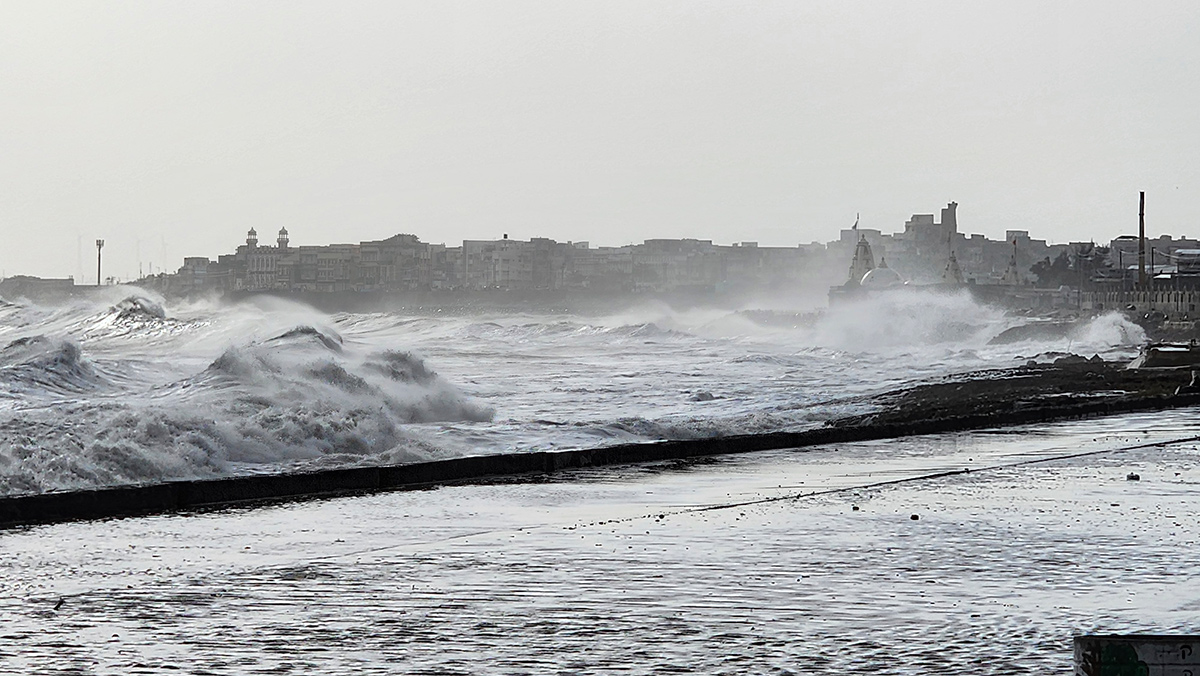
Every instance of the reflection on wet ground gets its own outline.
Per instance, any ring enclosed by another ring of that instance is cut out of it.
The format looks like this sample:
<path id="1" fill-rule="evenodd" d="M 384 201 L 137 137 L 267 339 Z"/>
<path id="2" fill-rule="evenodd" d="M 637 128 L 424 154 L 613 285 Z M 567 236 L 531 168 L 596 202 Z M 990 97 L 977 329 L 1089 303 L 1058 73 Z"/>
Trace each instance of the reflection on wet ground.
<path id="1" fill-rule="evenodd" d="M 576 673 L 1069 673 L 1073 632 L 1186 631 L 1200 621 L 1200 585 L 1190 561 L 1200 535 L 1199 444 L 1188 442 L 1018 466 L 1014 463 L 1191 436 L 1200 433 L 1192 411 L 1060 424 L 1020 435 L 965 434 L 741 456 L 700 463 L 590 470 L 548 482 L 456 487 L 205 514 L 38 527 L 0 534 L 0 671 L 84 673 L 393 673 L 397 674 Z M 972 473 L 922 479 L 929 474 L 970 467 Z"/>

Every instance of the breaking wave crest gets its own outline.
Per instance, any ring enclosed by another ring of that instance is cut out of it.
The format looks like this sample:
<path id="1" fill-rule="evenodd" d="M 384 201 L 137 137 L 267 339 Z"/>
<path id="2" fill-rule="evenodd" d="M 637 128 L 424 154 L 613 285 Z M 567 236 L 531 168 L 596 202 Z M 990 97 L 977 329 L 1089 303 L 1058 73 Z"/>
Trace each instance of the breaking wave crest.
<path id="1" fill-rule="evenodd" d="M 194 374 L 165 382 L 128 382 L 106 378 L 86 356 L 88 343 L 37 335 L 13 339 L 0 352 L 0 405 L 0 495 L 227 475 L 233 473 L 423 460 L 446 452 L 409 433 L 412 424 L 490 421 L 494 411 L 460 392 L 412 352 L 391 349 L 365 350 L 328 329 L 301 325 L 227 348 Z M 165 313 L 141 302 L 129 302 L 107 314 L 129 321 L 163 322 Z"/>
<path id="2" fill-rule="evenodd" d="M 143 296 L 133 295 L 126 298 L 116 304 L 112 309 L 120 319 L 137 319 L 160 320 L 166 318 L 166 312 L 160 303 Z"/>
<path id="3" fill-rule="evenodd" d="M 483 422 L 492 419 L 493 411 L 470 400 L 428 368 L 423 360 L 409 352 L 389 350 L 367 353 L 360 358 L 343 353 L 341 336 L 304 325 L 258 344 L 228 349 L 211 363 L 197 382 L 219 389 L 236 389 L 243 400 L 258 402 L 322 402 L 334 404 L 347 413 L 347 419 L 358 419 L 367 409 L 383 411 L 396 423 L 458 422 L 462 421 Z"/>
<path id="4" fill-rule="evenodd" d="M 8 398 L 33 397 L 43 393 L 80 393 L 97 388 L 105 384 L 104 378 L 98 374 L 90 363 L 82 358 L 80 347 L 75 342 L 68 340 L 52 340 L 40 334 L 11 341 L 0 352 L 0 381 Z"/>

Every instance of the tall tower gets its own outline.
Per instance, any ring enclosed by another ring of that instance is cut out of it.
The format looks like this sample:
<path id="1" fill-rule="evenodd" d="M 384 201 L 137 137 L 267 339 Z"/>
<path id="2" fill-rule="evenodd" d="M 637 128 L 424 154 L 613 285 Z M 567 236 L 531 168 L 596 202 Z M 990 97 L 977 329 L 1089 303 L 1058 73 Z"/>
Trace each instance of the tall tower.
<path id="1" fill-rule="evenodd" d="M 875 268 L 874 256 L 870 245 L 867 241 L 865 235 L 860 235 L 860 239 L 856 245 L 855 252 L 849 270 L 849 277 L 847 281 L 847 286 L 857 286 L 866 274 Z"/>
<path id="2" fill-rule="evenodd" d="M 256 230 L 252 227 L 248 232 L 246 242 L 248 248 L 253 249 L 257 247 L 258 241 Z"/>
<path id="3" fill-rule="evenodd" d="M 1138 269 L 1139 289 L 1146 290 L 1147 279 L 1145 263 L 1146 253 L 1145 224 L 1144 216 L 1145 192 L 1141 191 L 1139 194 L 1139 230 Z"/>
<path id="4" fill-rule="evenodd" d="M 97 287 L 101 286 L 101 252 L 105 242 L 103 239 L 96 239 L 97 257 L 97 281 L 96 285 Z"/>
<path id="5" fill-rule="evenodd" d="M 282 253 L 288 249 L 289 241 L 289 236 L 286 227 L 284 227 L 279 230 L 277 241 L 277 246 Z"/>
<path id="6" fill-rule="evenodd" d="M 957 232 L 957 226 L 956 213 L 957 203 L 953 201 L 948 203 L 946 207 L 941 210 L 941 224 L 946 230 L 949 235 Z"/>

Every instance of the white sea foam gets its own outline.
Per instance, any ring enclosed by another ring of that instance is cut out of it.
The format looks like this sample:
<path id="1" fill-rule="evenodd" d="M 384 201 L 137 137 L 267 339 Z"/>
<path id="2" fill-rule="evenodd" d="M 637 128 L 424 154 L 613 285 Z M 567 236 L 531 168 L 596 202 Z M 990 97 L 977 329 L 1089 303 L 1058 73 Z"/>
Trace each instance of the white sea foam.
<path id="1" fill-rule="evenodd" d="M 0 352 L 0 429 L 0 491 L 9 493 L 219 475 L 238 471 L 273 471 L 298 463 L 337 465 L 370 462 L 385 455 L 392 462 L 423 459 L 438 454 L 423 441 L 408 438 L 404 427 L 416 423 L 490 421 L 491 409 L 470 399 L 434 372 L 415 354 L 381 345 L 349 344 L 330 328 L 301 325 L 280 331 L 272 326 L 314 311 L 290 305 L 258 314 L 259 308 L 188 308 L 193 319 L 175 319 L 150 299 L 134 296 L 112 305 L 80 303 L 61 309 L 26 308 L 43 321 L 9 323 L 2 334 L 11 340 Z M 33 326 L 59 332 L 58 336 L 19 335 Z M 249 315 L 260 314 L 251 330 Z"/>
<path id="2" fill-rule="evenodd" d="M 963 295 L 907 290 L 835 306 L 821 315 L 780 312 L 765 315 L 720 309 L 676 310 L 663 303 L 643 303 L 616 314 L 324 314 L 301 304 L 267 298 L 228 307 L 212 299 L 172 304 L 150 293 L 110 288 L 96 296 L 49 308 L 25 302 L 0 306 L 0 381 L 0 492 L 12 493 L 313 467 L 402 462 L 459 455 L 589 446 L 607 443 L 811 428 L 834 416 L 863 411 L 863 395 L 962 370 L 1022 363 L 1020 355 L 1053 350 L 1126 357 L 1143 335 L 1117 315 L 1105 315 L 1080 327 L 1069 337 L 1014 348 L 987 342 L 1016 321 Z"/>
<path id="3" fill-rule="evenodd" d="M 1147 338 L 1144 329 L 1115 312 L 1108 312 L 1086 322 L 1071 334 L 1076 351 L 1101 353 L 1114 348 L 1137 346 L 1145 343 Z"/>
<path id="4" fill-rule="evenodd" d="M 835 303 L 817 324 L 814 331 L 814 341 L 820 345 L 852 350 L 882 352 L 917 349 L 935 345 L 978 347 L 1012 323 L 1000 310 L 976 303 L 967 292 L 916 291 L 902 288 L 840 303 Z"/>

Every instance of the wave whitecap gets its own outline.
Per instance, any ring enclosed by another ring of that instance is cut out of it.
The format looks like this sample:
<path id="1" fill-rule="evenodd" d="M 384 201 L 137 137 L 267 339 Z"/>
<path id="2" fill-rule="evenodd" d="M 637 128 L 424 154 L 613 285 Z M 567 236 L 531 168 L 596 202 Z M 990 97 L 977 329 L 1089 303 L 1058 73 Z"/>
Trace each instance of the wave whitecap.
<path id="1" fill-rule="evenodd" d="M 36 335 L 12 340 L 0 352 L 0 385 L 9 397 L 35 398 L 41 395 L 57 393 L 78 393 L 96 389 L 106 384 L 106 381 L 82 355 L 79 345 L 71 340 L 54 340 L 42 335 Z"/>
<path id="2" fill-rule="evenodd" d="M 302 325 L 264 339 L 229 347 L 198 373 L 184 379 L 136 391 L 109 381 L 92 365 L 77 342 L 38 335 L 14 340 L 0 351 L 0 385 L 12 401 L 21 400 L 0 421 L 0 493 L 21 493 L 214 476 L 263 470 L 424 460 L 440 452 L 408 433 L 413 424 L 489 421 L 494 412 L 463 394 L 411 352 L 395 350 L 362 351 L 331 330 Z M 117 310 L 141 319 L 148 311 L 140 305 Z M 92 391 L 90 400 L 67 396 Z M 40 405 L 28 405 L 40 396 Z"/>

